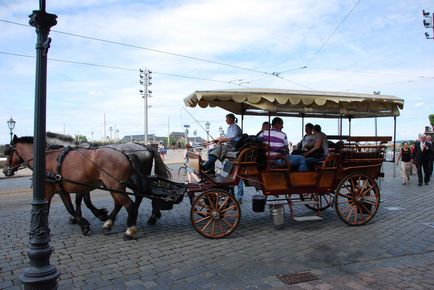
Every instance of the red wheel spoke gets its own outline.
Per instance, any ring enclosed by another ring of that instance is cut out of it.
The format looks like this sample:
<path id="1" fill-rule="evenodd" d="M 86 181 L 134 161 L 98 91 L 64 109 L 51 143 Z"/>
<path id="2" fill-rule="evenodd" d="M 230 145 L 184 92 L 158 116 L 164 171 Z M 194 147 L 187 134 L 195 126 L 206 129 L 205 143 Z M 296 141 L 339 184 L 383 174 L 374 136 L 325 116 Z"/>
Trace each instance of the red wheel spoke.
<path id="1" fill-rule="evenodd" d="M 220 198 L 219 193 L 217 192 L 215 193 L 216 197 L 214 210 L 215 209 L 217 212 L 218 210 L 218 206 Z"/>
<path id="2" fill-rule="evenodd" d="M 234 224 L 232 224 L 229 222 L 225 220 L 227 219 L 223 218 L 222 221 L 227 224 L 231 229 L 233 225 Z"/>
<path id="3" fill-rule="evenodd" d="M 353 207 L 355 208 L 354 221 L 354 223 L 357 223 L 357 216 L 358 210 L 358 206 Z"/>
<path id="4" fill-rule="evenodd" d="M 219 212 L 227 203 L 228 203 L 229 199 L 228 197 L 227 199 L 225 199 L 223 203 L 222 203 L 218 209 Z"/>
<path id="5" fill-rule="evenodd" d="M 349 220 L 354 208 L 354 206 L 352 206 L 350 211 L 347 217 L 347 221 L 349 221 Z"/>
<path id="6" fill-rule="evenodd" d="M 211 216 L 206 216 L 208 217 L 204 217 L 193 222 L 197 223 L 195 224 L 202 222 L 203 221 L 211 218 Z"/>
<path id="7" fill-rule="evenodd" d="M 202 232 L 206 231 L 205 230 L 213 220 L 214 219 L 210 219 L 202 229 Z"/>
<path id="8" fill-rule="evenodd" d="M 235 210 L 237 209 L 235 205 L 236 204 L 232 205 L 229 207 L 220 211 L 220 213 L 223 213 L 227 211 L 232 209 Z"/>

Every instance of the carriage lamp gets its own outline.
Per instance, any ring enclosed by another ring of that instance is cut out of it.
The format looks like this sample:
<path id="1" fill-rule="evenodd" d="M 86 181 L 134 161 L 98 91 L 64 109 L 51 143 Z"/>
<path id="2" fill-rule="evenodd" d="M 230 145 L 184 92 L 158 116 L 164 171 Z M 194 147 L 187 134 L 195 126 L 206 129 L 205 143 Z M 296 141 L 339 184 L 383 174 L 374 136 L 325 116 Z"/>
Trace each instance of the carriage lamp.
<path id="1" fill-rule="evenodd" d="M 10 131 L 10 140 L 12 140 L 13 132 L 14 126 L 15 128 L 16 121 L 11 117 L 7 122 L 8 127 Z"/>
<path id="2" fill-rule="evenodd" d="M 219 128 L 220 136 L 221 138 L 224 134 L 224 131 L 222 127 L 220 126 Z"/>

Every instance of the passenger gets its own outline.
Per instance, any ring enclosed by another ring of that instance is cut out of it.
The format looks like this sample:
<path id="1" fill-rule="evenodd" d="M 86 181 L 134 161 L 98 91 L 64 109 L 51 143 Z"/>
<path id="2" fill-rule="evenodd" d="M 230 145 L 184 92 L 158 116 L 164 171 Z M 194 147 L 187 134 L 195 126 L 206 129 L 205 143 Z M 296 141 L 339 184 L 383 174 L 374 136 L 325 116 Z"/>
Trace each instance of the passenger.
<path id="1" fill-rule="evenodd" d="M 328 147 L 328 143 L 326 134 L 321 131 L 321 126 L 316 124 L 313 128 L 313 133 L 315 137 L 315 143 L 312 149 L 311 149 L 307 152 L 303 154 L 309 167 L 319 162 L 324 160 L 329 151 Z"/>
<path id="2" fill-rule="evenodd" d="M 263 122 L 261 130 L 255 135 L 258 137 L 260 136 L 262 132 L 267 131 L 271 130 L 270 129 L 270 123 L 268 121 L 264 121 L 266 122 Z"/>
<path id="3" fill-rule="evenodd" d="M 314 127 L 312 123 L 307 123 L 305 126 L 305 134 L 302 139 L 297 145 L 297 148 L 291 153 L 294 155 L 302 155 L 307 152 L 314 147 L 315 141 L 315 136 L 313 133 L 313 127 Z"/>
<path id="4" fill-rule="evenodd" d="M 210 174 L 215 174 L 215 162 L 218 160 L 223 161 L 228 151 L 231 150 L 234 144 L 230 141 L 236 141 L 242 136 L 242 132 L 241 128 L 237 124 L 237 119 L 234 114 L 227 114 L 226 117 L 226 122 L 229 126 L 224 136 L 214 139 L 212 142 L 219 144 L 219 146 L 217 146 L 210 151 L 208 155 L 208 161 L 202 165 L 202 169 Z"/>
<path id="5" fill-rule="evenodd" d="M 298 167 L 298 171 L 307 171 L 308 169 L 305 160 L 304 156 L 300 155 L 289 155 L 288 141 L 285 133 L 281 131 L 283 127 L 283 120 L 279 117 L 275 117 L 272 121 L 272 128 L 268 131 L 264 131 L 260 136 L 265 144 L 267 144 L 270 148 L 270 156 L 276 156 L 281 155 L 288 156 L 291 166 Z"/>

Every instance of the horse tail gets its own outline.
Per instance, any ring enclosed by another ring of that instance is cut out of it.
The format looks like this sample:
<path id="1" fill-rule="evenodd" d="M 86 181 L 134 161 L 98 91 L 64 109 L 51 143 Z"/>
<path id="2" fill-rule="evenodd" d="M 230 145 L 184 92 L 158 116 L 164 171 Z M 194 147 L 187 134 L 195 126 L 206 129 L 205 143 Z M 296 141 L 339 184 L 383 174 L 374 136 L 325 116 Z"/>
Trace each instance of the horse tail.
<path id="1" fill-rule="evenodd" d="M 154 171 L 156 175 L 162 177 L 167 178 L 171 178 L 172 176 L 169 169 L 165 163 L 163 161 L 158 152 L 155 148 L 149 147 L 149 151 L 151 152 L 154 159 L 155 165 Z"/>

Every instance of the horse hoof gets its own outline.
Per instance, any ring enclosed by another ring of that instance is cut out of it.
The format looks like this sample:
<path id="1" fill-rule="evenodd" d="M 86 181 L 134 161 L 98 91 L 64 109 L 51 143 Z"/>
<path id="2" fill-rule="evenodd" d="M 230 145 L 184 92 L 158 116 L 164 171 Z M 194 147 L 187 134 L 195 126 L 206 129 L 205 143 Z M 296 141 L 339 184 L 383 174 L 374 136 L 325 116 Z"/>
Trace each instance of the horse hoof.
<path id="1" fill-rule="evenodd" d="M 155 225 L 157 221 L 158 220 L 154 217 L 150 217 L 147 222 L 148 225 Z"/>
<path id="2" fill-rule="evenodd" d="M 136 240 L 136 237 L 131 236 L 124 233 L 123 238 L 124 241 L 135 240 Z"/>
<path id="3" fill-rule="evenodd" d="M 75 218 L 70 218 L 68 223 L 71 224 L 77 224 L 77 219 Z"/>

